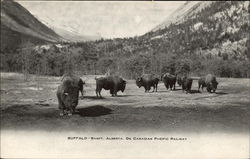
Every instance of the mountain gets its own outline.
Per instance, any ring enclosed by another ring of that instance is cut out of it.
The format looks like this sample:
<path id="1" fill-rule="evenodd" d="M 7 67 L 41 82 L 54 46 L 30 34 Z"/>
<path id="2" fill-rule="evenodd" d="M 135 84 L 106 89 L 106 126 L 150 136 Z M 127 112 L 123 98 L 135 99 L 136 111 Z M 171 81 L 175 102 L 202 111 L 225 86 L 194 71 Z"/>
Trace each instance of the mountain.
<path id="1" fill-rule="evenodd" d="M 57 34 L 52 30 L 38 20 L 27 10 L 18 3 L 14 1 L 8 0 L 3 0 L 5 1 L 1 1 L 1 50 L 6 48 L 7 47 L 17 47 L 21 44 L 23 43 L 30 42 L 36 44 L 44 43 L 49 42 L 56 42 L 64 40 Z"/>
<path id="2" fill-rule="evenodd" d="M 212 3 L 214 2 L 210 1 L 205 1 L 207 2 L 199 1 L 188 1 L 182 5 L 176 10 L 167 17 L 165 21 L 155 27 L 152 31 L 155 31 L 159 29 L 164 29 L 164 28 L 169 26 L 172 22 L 172 24 L 176 24 L 181 22 L 191 17 L 200 11 L 204 8 L 208 7 Z"/>
<path id="3" fill-rule="evenodd" d="M 100 36 L 82 35 L 78 33 L 75 31 L 64 29 L 66 28 L 53 27 L 53 30 L 59 35 L 65 39 L 65 40 L 73 42 L 79 42 L 92 41 L 101 39 L 101 37 Z"/>
<path id="4" fill-rule="evenodd" d="M 131 78 L 139 75 L 143 70 L 147 73 L 154 73 L 159 74 L 163 72 L 170 72 L 174 74 L 183 73 L 190 73 L 196 76 L 204 75 L 210 73 L 214 74 L 221 77 L 250 77 L 250 42 L 249 38 L 250 22 L 249 18 L 250 10 L 249 1 L 214 1 L 212 2 L 205 1 L 201 2 L 187 2 L 173 13 L 166 21 L 151 31 L 141 36 L 130 38 L 119 39 L 101 40 L 93 43 L 94 48 L 99 48 L 95 52 L 99 52 L 101 59 L 97 60 L 106 64 L 104 68 L 111 68 L 115 71 L 122 72 Z"/>
<path id="5" fill-rule="evenodd" d="M 230 57 L 238 57 L 245 58 L 248 51 L 249 31 L 250 27 L 249 12 L 249 1 L 239 1 L 235 2 L 231 1 L 215 1 L 213 2 L 203 1 L 201 2 L 187 2 L 173 13 L 165 22 L 159 25 L 154 29 L 150 32 L 144 35 L 144 38 L 149 38 L 150 40 L 154 40 L 158 39 L 158 42 L 165 46 L 173 48 L 173 51 L 178 53 L 187 51 L 191 51 L 194 53 L 198 53 L 202 55 L 208 54 L 217 55 L 226 54 Z"/>
<path id="6" fill-rule="evenodd" d="M 43 19 L 39 18 L 38 16 L 34 15 L 37 19 L 50 28 L 51 28 L 59 35 L 64 39 L 67 41 L 72 42 L 78 42 L 93 41 L 101 39 L 102 37 L 98 35 L 83 35 L 79 33 L 76 29 L 66 24 L 59 26 L 54 24 L 54 20 L 48 17 L 43 17 Z"/>

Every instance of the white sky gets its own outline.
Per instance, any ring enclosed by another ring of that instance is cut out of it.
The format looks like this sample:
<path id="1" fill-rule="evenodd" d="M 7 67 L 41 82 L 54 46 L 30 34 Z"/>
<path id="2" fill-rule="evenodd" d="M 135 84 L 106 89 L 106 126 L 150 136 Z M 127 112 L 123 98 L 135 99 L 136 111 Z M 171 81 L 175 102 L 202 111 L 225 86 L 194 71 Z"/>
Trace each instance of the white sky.
<path id="1" fill-rule="evenodd" d="M 162 22 L 167 18 L 169 14 L 179 7 L 182 4 L 186 1 L 174 1 L 156 2 L 152 1 L 146 2 L 138 1 L 134 2 L 130 1 L 126 1 L 120 2 L 116 1 L 108 1 L 104 2 L 98 1 L 66 1 L 62 2 L 56 1 L 17 1 L 34 15 L 44 22 L 51 26 L 61 28 L 68 30 L 73 30 L 78 33 L 82 35 L 100 35 L 105 38 L 128 37 L 139 35 L 141 35 L 149 31 Z"/>

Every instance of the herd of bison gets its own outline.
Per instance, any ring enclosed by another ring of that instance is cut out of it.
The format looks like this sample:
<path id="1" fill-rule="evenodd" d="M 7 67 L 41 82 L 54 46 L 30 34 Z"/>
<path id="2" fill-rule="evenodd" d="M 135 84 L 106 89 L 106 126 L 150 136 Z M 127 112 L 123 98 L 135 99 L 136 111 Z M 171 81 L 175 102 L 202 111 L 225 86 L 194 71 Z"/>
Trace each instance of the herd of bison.
<path id="1" fill-rule="evenodd" d="M 58 87 L 57 92 L 57 96 L 59 107 L 60 112 L 60 116 L 67 115 L 71 116 L 75 111 L 75 109 L 78 104 L 79 93 L 80 91 L 83 97 L 83 87 L 85 83 L 81 78 L 72 74 L 65 74 L 62 78 L 61 83 Z M 145 92 L 149 92 L 152 86 L 153 88 L 153 92 L 157 92 L 158 81 L 162 80 L 166 88 L 166 89 L 175 90 L 176 83 L 182 87 L 182 91 L 187 93 L 191 93 L 191 89 L 192 85 L 194 79 L 190 77 L 186 76 L 173 75 L 169 73 L 166 73 L 161 75 L 160 79 L 154 75 L 150 74 L 145 74 L 140 77 L 136 78 L 136 84 L 139 88 L 144 86 Z M 111 96 L 117 96 L 117 92 L 120 91 L 124 92 L 126 85 L 126 81 L 122 78 L 118 76 L 114 75 L 104 76 L 106 77 L 95 78 L 96 82 L 96 96 L 101 98 L 101 89 L 110 90 Z M 198 78 L 198 85 L 199 85 L 198 89 L 206 87 L 207 91 L 210 93 L 216 91 L 218 83 L 214 75 L 209 74 L 206 76 Z"/>

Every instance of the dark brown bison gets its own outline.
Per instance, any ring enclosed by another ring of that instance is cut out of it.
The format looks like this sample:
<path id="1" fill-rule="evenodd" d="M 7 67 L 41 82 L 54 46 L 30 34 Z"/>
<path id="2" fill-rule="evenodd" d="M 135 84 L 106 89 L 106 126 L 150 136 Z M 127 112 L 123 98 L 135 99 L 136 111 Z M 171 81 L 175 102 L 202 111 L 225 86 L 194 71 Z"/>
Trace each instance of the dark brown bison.
<path id="1" fill-rule="evenodd" d="M 150 87 L 153 87 L 153 92 L 156 91 L 157 93 L 157 88 L 159 80 L 158 78 L 154 77 L 154 75 L 150 74 L 145 74 L 140 77 L 136 79 L 136 85 L 140 88 L 142 85 L 145 89 L 145 92 L 150 92 L 148 91 L 152 88 Z"/>
<path id="2" fill-rule="evenodd" d="M 61 116 L 63 116 L 65 114 L 72 115 L 73 112 L 74 114 L 75 109 L 78 104 L 79 90 L 80 90 L 79 85 L 79 80 L 77 80 L 73 77 L 69 76 L 65 76 L 62 80 L 62 83 L 58 86 L 57 93 L 56 93 L 59 105 L 60 115 Z"/>
<path id="3" fill-rule="evenodd" d="M 162 80 L 166 88 L 172 90 L 174 89 L 175 91 L 176 77 L 176 76 L 169 73 L 166 73 L 161 76 L 161 80 Z"/>
<path id="4" fill-rule="evenodd" d="M 109 76 L 105 77 L 95 78 L 96 80 L 96 94 L 98 98 L 98 94 L 101 98 L 101 94 L 100 94 L 102 89 L 109 90 L 110 90 L 110 94 L 113 96 L 117 96 L 117 92 L 120 91 L 124 92 L 126 85 L 126 81 L 120 77 L 118 76 Z"/>
<path id="5" fill-rule="evenodd" d="M 189 77 L 185 76 L 181 78 L 182 84 L 181 82 L 183 92 L 186 91 L 186 93 L 191 93 L 191 89 L 193 81 L 193 79 Z"/>
<path id="6" fill-rule="evenodd" d="M 217 88 L 218 84 L 217 80 L 216 82 L 216 77 L 214 75 L 208 74 L 205 78 L 205 82 L 207 89 L 207 91 L 211 93 L 211 91 L 215 92 Z"/>

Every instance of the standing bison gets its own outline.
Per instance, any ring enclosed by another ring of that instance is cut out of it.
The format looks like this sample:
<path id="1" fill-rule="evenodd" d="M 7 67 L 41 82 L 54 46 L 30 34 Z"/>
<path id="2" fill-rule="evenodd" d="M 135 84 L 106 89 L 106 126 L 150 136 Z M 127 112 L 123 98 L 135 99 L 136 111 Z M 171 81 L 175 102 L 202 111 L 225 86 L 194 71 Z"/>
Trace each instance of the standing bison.
<path id="1" fill-rule="evenodd" d="M 169 73 L 166 73 L 161 76 L 161 80 L 162 80 L 166 88 L 169 89 L 170 87 L 170 90 L 174 89 L 175 91 L 176 77 L 176 76 Z"/>
<path id="2" fill-rule="evenodd" d="M 217 80 L 216 82 L 216 77 L 214 75 L 208 74 L 205 78 L 205 82 L 207 89 L 208 92 L 211 93 L 211 91 L 215 92 L 217 88 L 218 84 Z"/>
<path id="3" fill-rule="evenodd" d="M 154 77 L 154 75 L 150 74 L 145 74 L 140 77 L 136 79 L 136 85 L 140 88 L 142 85 L 145 89 L 145 92 L 150 92 L 148 91 L 152 88 L 150 87 L 153 87 L 153 92 L 156 91 L 157 93 L 157 88 L 159 80 L 158 78 Z"/>
<path id="4" fill-rule="evenodd" d="M 199 86 L 198 88 L 199 90 L 201 86 L 203 91 L 204 86 L 205 87 L 207 87 L 207 91 L 210 93 L 211 93 L 211 91 L 215 92 L 217 88 L 218 82 L 216 81 L 216 77 L 213 75 L 209 74 L 205 77 L 201 77 L 198 81 L 198 86 Z"/>
<path id="5" fill-rule="evenodd" d="M 193 79 L 189 77 L 185 76 L 181 78 L 181 80 L 182 84 L 181 82 L 183 92 L 186 91 L 186 93 L 191 93 L 191 89 L 193 81 Z"/>
<path id="6" fill-rule="evenodd" d="M 121 78 L 122 77 L 116 76 L 109 76 L 105 77 L 95 78 L 96 82 L 96 94 L 98 98 L 98 94 L 101 98 L 101 91 L 102 89 L 109 90 L 110 90 L 110 94 L 113 96 L 117 96 L 117 92 L 120 91 L 124 92 L 126 85 L 126 81 Z"/>
<path id="7" fill-rule="evenodd" d="M 68 114 L 70 117 L 75 111 L 75 109 L 78 104 L 79 90 L 82 89 L 78 86 L 80 85 L 81 87 L 82 83 L 83 82 L 78 82 L 80 81 L 79 79 L 81 78 L 77 78 L 74 76 L 64 76 L 62 80 L 62 83 L 58 86 L 57 93 L 56 93 L 59 105 L 60 115 L 61 116 Z"/>

